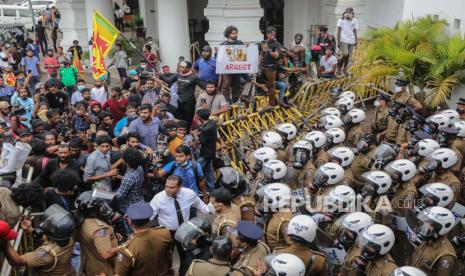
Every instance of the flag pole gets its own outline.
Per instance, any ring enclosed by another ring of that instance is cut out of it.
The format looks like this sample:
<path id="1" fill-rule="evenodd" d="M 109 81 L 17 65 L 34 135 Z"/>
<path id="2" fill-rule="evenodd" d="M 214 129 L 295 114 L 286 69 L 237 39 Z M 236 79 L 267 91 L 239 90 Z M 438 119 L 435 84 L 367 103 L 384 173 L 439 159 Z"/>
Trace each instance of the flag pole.
<path id="1" fill-rule="evenodd" d="M 128 39 L 120 32 L 119 31 L 119 35 L 135 50 L 136 50 L 136 51 L 143 59 L 143 60 L 147 62 L 147 64 L 150 64 L 150 62 L 140 50 Z"/>

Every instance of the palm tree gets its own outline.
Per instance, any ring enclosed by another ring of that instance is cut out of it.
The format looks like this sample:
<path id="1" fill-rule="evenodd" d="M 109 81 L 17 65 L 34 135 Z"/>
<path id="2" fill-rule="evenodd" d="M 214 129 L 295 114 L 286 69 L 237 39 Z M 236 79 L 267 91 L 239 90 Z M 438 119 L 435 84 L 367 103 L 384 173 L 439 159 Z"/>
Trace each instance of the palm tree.
<path id="1" fill-rule="evenodd" d="M 366 44 L 358 59 L 351 70 L 363 78 L 361 82 L 366 84 L 376 82 L 378 78 L 397 75 L 401 71 L 412 84 L 420 88 L 426 94 L 425 103 L 431 107 L 435 107 L 444 102 L 451 93 L 454 87 L 464 82 L 465 56 L 465 39 L 459 34 L 451 37 L 447 35 L 447 20 L 435 20 L 431 15 L 413 20 L 400 21 L 394 28 L 382 28 L 373 30 L 368 33 Z"/>

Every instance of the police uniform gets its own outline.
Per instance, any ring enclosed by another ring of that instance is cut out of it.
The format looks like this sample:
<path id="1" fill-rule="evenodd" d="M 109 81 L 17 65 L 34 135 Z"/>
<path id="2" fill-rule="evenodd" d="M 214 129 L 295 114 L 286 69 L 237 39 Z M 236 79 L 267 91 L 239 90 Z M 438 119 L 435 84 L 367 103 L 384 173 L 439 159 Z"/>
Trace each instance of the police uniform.
<path id="1" fill-rule="evenodd" d="M 225 211 L 221 213 L 216 214 L 216 216 L 213 222 L 212 227 L 212 231 L 213 235 L 217 236 L 224 235 L 237 227 L 237 222 L 240 221 L 240 211 L 239 206 L 236 205 L 232 203 L 230 207 Z"/>
<path id="2" fill-rule="evenodd" d="M 328 153 L 322 148 L 320 148 L 317 153 L 316 156 L 315 164 L 316 168 L 317 168 L 322 165 L 329 162 L 330 161 L 330 157 Z"/>
<path id="3" fill-rule="evenodd" d="M 357 145 L 361 138 L 365 133 L 365 131 L 363 125 L 359 123 L 353 126 L 346 130 L 347 135 L 346 142 L 349 146 L 353 146 L 353 147 L 357 146 Z"/>
<path id="4" fill-rule="evenodd" d="M 294 243 L 289 246 L 285 248 L 276 248 L 273 253 L 287 253 L 292 254 L 300 258 L 303 262 L 306 268 L 306 272 L 305 275 L 316 275 L 323 276 L 330 275 L 328 267 L 326 261 L 326 257 L 323 253 L 316 251 L 312 250 L 307 246 L 299 244 Z"/>
<path id="5" fill-rule="evenodd" d="M 257 271 L 258 266 L 256 261 L 260 260 L 271 252 L 270 248 L 267 245 L 260 241 L 263 235 L 263 231 L 256 225 L 250 222 L 246 221 L 240 221 L 238 224 L 237 230 L 240 240 L 244 242 L 258 242 L 256 246 L 248 250 L 243 252 L 236 263 L 235 262 L 234 268 L 240 269 L 245 275 L 250 276 L 254 275 Z"/>
<path id="6" fill-rule="evenodd" d="M 387 125 L 385 138 L 388 142 L 393 143 L 395 143 L 396 142 L 397 134 L 400 128 L 400 124 L 398 124 L 395 118 L 395 117 L 390 116 L 388 120 L 388 124 Z"/>
<path id="7" fill-rule="evenodd" d="M 288 161 L 288 155 L 286 151 L 284 150 L 286 149 L 278 149 L 276 150 L 277 156 L 277 160 L 279 160 L 285 163 L 289 162 Z"/>
<path id="8" fill-rule="evenodd" d="M 371 129 L 372 133 L 376 133 L 376 134 L 384 131 L 387 127 L 389 116 L 389 111 L 388 113 L 389 108 L 387 104 L 385 106 L 376 108 L 374 116 L 372 126 L 371 124 Z M 390 100 L 390 96 L 388 94 L 384 93 L 380 93 L 379 92 L 378 97 L 384 99 L 382 100 L 388 101 Z"/>
<path id="9" fill-rule="evenodd" d="M 42 245 L 32 252 L 25 253 L 23 256 L 28 268 L 32 269 L 33 275 L 42 276 L 68 276 L 75 275 L 71 263 L 71 259 L 73 252 L 73 246 L 74 242 L 71 238 L 66 246 L 62 247 L 50 240 L 45 241 Z"/>
<path id="10" fill-rule="evenodd" d="M 452 275 L 454 271 L 455 267 L 456 259 L 457 259 L 454 248 L 448 239 L 446 235 L 439 237 L 436 241 L 430 242 L 424 242 L 419 246 L 415 248 L 412 257 L 412 265 L 420 269 L 425 272 L 429 276 L 438 275 L 443 276 Z"/>
<path id="11" fill-rule="evenodd" d="M 241 276 L 245 274 L 238 269 L 231 266 L 228 261 L 223 261 L 211 259 L 207 261 L 201 260 L 194 260 L 187 271 L 186 276 L 194 276 L 215 275 Z"/>
<path id="12" fill-rule="evenodd" d="M 400 146 L 403 144 L 409 143 L 408 142 L 408 132 L 406 129 L 406 122 L 404 122 L 400 124 L 399 123 L 397 131 L 397 135 L 395 139 L 395 143 L 399 146 Z"/>
<path id="13" fill-rule="evenodd" d="M 286 212 L 279 212 L 273 213 L 267 221 L 265 225 L 265 241 L 272 251 L 273 250 L 278 247 L 284 247 L 290 244 L 290 241 L 287 235 L 287 230 L 288 224 L 293 215 L 290 211 Z"/>
<path id="14" fill-rule="evenodd" d="M 400 102 L 409 106 L 413 108 L 417 112 L 423 108 L 423 105 L 416 99 L 410 95 L 409 94 L 406 90 L 403 90 L 402 92 L 394 94 L 393 96 L 393 100 L 396 101 Z"/>
<path id="15" fill-rule="evenodd" d="M 368 264 L 365 271 L 366 275 L 375 276 L 386 276 L 391 275 L 391 274 L 397 267 L 397 266 L 392 258 L 389 254 L 386 254 L 382 256 L 377 260 Z"/>
<path id="16" fill-rule="evenodd" d="M 316 172 L 316 167 L 313 161 L 314 160 L 308 160 L 303 169 L 299 172 L 298 179 L 299 183 L 304 183 L 305 186 L 307 186 L 309 182 L 312 182 L 314 173 Z"/>
<path id="17" fill-rule="evenodd" d="M 83 222 L 78 233 L 77 239 L 81 246 L 81 268 L 85 275 L 95 275 L 103 272 L 107 275 L 113 275 L 113 264 L 112 260 L 104 260 L 100 257 L 100 253 L 108 251 L 119 246 L 118 245 L 117 240 L 112 227 L 105 222 L 102 221 L 95 218 L 86 218 Z"/>
<path id="18" fill-rule="evenodd" d="M 171 247 L 172 239 L 169 231 L 162 227 L 148 228 L 143 231 L 135 233 L 124 243 L 118 249 L 118 253 L 116 258 L 115 273 L 120 276 L 129 275 L 172 275 L 171 263 L 170 261 L 172 252 Z M 138 220 L 149 219 L 153 214 L 152 208 L 146 203 L 140 202 L 132 205 L 128 208 L 127 213 L 128 217 L 134 220 Z"/>
<path id="19" fill-rule="evenodd" d="M 370 208 L 370 210 L 366 210 L 366 214 L 367 212 L 373 219 L 375 223 L 383 224 L 387 226 L 391 226 L 392 220 L 393 209 L 391 203 L 389 199 L 386 195 L 380 195 L 372 198 L 368 201 L 368 205 Z"/>
<path id="20" fill-rule="evenodd" d="M 354 268 L 352 264 L 355 260 L 356 258 L 361 256 L 361 247 L 356 244 L 355 244 L 348 249 L 346 254 L 344 258 L 344 261 L 341 267 L 340 271 L 342 275 L 347 276 L 357 276 L 359 275 L 359 271 L 355 268 Z"/>
<path id="21" fill-rule="evenodd" d="M 431 178 L 435 180 L 430 182 L 436 182 L 445 184 L 449 186 L 450 186 L 454 193 L 454 201 L 461 201 L 461 184 L 457 177 L 451 172 L 447 170 L 442 173 L 443 174 L 437 175 L 437 172 L 434 172 Z"/>
<path id="22" fill-rule="evenodd" d="M 254 221 L 255 200 L 254 200 L 253 196 L 249 195 L 240 195 L 233 198 L 232 203 L 238 206 L 240 210 L 240 214 L 241 220 Z"/>
<path id="23" fill-rule="evenodd" d="M 357 155 L 351 165 L 351 170 L 353 178 L 353 184 L 355 184 L 351 187 L 356 191 L 361 191 L 365 182 L 365 181 L 362 176 L 364 172 L 370 171 L 373 164 L 373 157 L 375 149 L 373 146 L 372 148 L 369 152 L 365 153 L 361 153 Z"/>

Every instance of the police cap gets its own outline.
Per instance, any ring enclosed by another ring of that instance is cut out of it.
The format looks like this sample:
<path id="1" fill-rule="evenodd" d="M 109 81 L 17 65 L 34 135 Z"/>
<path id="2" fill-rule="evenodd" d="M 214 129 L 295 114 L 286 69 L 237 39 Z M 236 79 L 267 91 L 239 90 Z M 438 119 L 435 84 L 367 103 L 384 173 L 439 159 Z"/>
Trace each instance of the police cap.
<path id="1" fill-rule="evenodd" d="M 415 131 L 414 134 L 416 138 L 420 140 L 427 139 L 432 139 L 432 136 L 429 134 L 423 131 Z"/>
<path id="2" fill-rule="evenodd" d="M 263 234 L 263 232 L 261 228 L 251 222 L 242 220 L 237 225 L 237 231 L 240 239 L 245 242 L 254 244 L 255 243 L 262 238 Z"/>
<path id="3" fill-rule="evenodd" d="M 458 102 L 455 104 L 460 105 L 465 105 L 465 98 L 459 98 Z"/>
<path id="4" fill-rule="evenodd" d="M 458 132 L 455 128 L 448 128 L 444 127 L 442 128 L 438 128 L 439 133 L 440 133 L 446 136 L 455 136 L 459 133 Z"/>
<path id="5" fill-rule="evenodd" d="M 391 96 L 387 93 L 383 92 L 379 92 L 377 96 L 377 98 L 378 98 L 385 101 L 389 101 L 391 100 Z"/>
<path id="6" fill-rule="evenodd" d="M 153 215 L 153 210 L 149 204 L 145 202 L 139 202 L 137 203 L 131 204 L 127 210 L 127 214 L 130 219 L 135 220 L 141 220 L 150 219 Z"/>

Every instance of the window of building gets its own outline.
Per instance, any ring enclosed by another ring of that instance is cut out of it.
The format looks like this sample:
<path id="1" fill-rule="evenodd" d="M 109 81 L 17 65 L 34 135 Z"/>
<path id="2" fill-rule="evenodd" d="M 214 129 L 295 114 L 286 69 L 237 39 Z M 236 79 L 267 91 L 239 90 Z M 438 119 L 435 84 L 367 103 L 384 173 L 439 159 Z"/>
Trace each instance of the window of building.
<path id="1" fill-rule="evenodd" d="M 455 29 L 459 29 L 461 24 L 461 20 L 459 19 L 454 19 L 453 28 Z"/>

